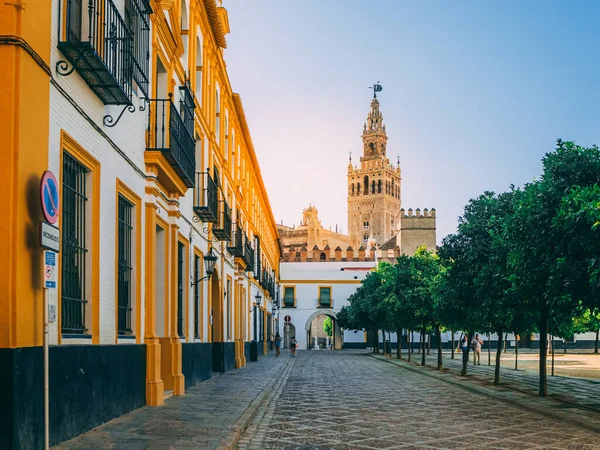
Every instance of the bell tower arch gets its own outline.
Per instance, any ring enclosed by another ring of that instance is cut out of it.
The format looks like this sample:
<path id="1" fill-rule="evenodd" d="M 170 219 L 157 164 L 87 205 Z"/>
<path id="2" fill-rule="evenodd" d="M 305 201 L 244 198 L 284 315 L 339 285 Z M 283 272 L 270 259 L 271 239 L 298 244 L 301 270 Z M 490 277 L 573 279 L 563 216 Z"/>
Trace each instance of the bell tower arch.
<path id="1" fill-rule="evenodd" d="M 360 241 L 361 245 L 366 245 L 369 239 L 374 239 L 379 247 L 395 236 L 401 208 L 401 175 L 399 161 L 395 168 L 387 156 L 387 145 L 388 137 L 377 95 L 382 89 L 378 83 L 373 86 L 374 94 L 362 132 L 363 150 L 359 165 L 354 165 L 350 154 L 347 177 L 348 187 L 348 229 L 351 237 Z"/>

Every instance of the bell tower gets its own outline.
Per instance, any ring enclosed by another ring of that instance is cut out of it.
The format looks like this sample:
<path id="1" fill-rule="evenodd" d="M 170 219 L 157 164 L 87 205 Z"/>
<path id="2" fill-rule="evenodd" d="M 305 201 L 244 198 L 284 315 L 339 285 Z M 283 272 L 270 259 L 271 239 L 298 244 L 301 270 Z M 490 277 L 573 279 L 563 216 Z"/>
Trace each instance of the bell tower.
<path id="1" fill-rule="evenodd" d="M 363 144 L 363 154 L 360 158 L 360 165 L 353 165 L 351 153 L 348 168 L 348 228 L 350 236 L 360 241 L 361 245 L 366 246 L 370 238 L 374 239 L 379 247 L 395 236 L 398 223 L 400 219 L 400 210 L 401 180 L 399 162 L 396 168 L 390 162 L 387 156 L 387 135 L 377 95 L 382 89 L 381 85 L 375 84 L 372 88 L 374 92 L 366 122 L 364 123 L 362 136 Z"/>

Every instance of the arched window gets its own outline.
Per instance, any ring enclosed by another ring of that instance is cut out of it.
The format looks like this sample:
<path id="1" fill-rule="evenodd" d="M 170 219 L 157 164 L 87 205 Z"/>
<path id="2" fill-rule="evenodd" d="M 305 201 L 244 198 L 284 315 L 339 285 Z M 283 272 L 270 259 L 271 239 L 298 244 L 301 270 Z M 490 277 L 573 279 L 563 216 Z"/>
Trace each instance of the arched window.
<path id="1" fill-rule="evenodd" d="M 378 193 L 381 193 L 382 191 L 382 184 L 381 180 L 378 180 Z"/>
<path id="2" fill-rule="evenodd" d="M 374 194 L 376 193 L 376 185 L 375 180 L 372 180 L 371 185 L 371 193 Z"/>
<path id="3" fill-rule="evenodd" d="M 354 196 L 355 194 L 355 186 L 353 182 L 351 185 L 351 195 Z"/>
<path id="4" fill-rule="evenodd" d="M 367 195 L 368 195 L 369 191 L 369 178 L 370 177 L 366 176 L 364 178 L 364 194 Z"/>
<path id="5" fill-rule="evenodd" d="M 320 255 L 320 261 L 326 261 L 326 255 L 323 251 Z"/>
<path id="6" fill-rule="evenodd" d="M 375 144 L 372 142 L 371 142 L 368 147 L 369 147 L 369 152 L 370 154 L 374 154 L 375 152 Z"/>
<path id="7" fill-rule="evenodd" d="M 361 193 L 361 184 L 359 183 L 357 183 L 357 195 L 360 195 Z"/>

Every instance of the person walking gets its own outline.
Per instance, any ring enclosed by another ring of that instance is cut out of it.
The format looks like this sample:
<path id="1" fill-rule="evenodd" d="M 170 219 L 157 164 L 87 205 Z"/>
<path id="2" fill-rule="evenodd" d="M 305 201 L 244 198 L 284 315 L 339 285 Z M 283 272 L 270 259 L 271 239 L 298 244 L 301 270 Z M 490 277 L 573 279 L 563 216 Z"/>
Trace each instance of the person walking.
<path id="1" fill-rule="evenodd" d="M 481 338 L 480 339 L 479 334 L 476 334 L 474 339 L 472 341 L 473 356 L 474 360 L 474 365 L 480 365 L 480 355 L 483 342 Z"/>
<path id="2" fill-rule="evenodd" d="M 280 335 L 277 331 L 274 341 L 274 343 L 276 351 L 276 356 L 278 356 L 280 355 L 281 343 L 282 340 Z"/>
<path id="3" fill-rule="evenodd" d="M 463 336 L 463 340 L 460 343 L 460 348 L 462 352 L 462 355 L 463 367 L 466 367 L 466 364 L 468 364 L 468 352 L 469 346 L 468 337 L 466 334 Z"/>
<path id="4" fill-rule="evenodd" d="M 296 357 L 296 352 L 297 342 L 295 338 L 295 336 L 292 336 L 290 340 L 290 353 L 292 357 Z"/>

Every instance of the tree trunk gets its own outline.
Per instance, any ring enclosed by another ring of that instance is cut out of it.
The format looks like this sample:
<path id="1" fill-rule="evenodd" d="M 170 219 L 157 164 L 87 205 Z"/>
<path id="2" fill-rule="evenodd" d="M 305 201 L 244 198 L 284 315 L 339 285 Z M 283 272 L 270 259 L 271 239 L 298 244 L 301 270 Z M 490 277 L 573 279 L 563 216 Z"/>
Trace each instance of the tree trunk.
<path id="1" fill-rule="evenodd" d="M 425 326 L 423 326 L 421 335 L 422 337 L 422 360 L 421 365 L 424 366 L 425 366 L 425 361 L 426 357 L 425 352 L 426 351 L 425 347 L 426 331 Z"/>
<path id="2" fill-rule="evenodd" d="M 407 330 L 408 352 L 408 359 L 409 363 L 411 361 L 412 345 L 412 332 L 411 330 Z"/>
<path id="3" fill-rule="evenodd" d="M 551 336 L 551 343 L 552 361 L 551 372 L 551 376 L 554 376 L 555 358 L 555 349 L 554 336 Z"/>
<path id="4" fill-rule="evenodd" d="M 540 336 L 539 372 L 539 396 L 547 397 L 547 350 L 546 352 L 548 338 L 549 318 L 549 313 L 547 307 L 543 307 L 541 311 L 539 328 Z"/>
<path id="5" fill-rule="evenodd" d="M 600 329 L 598 330 L 596 330 L 596 337 L 595 342 L 594 353 L 599 353 L 599 341 Z"/>
<path id="6" fill-rule="evenodd" d="M 382 347 L 383 355 L 386 356 L 386 339 L 385 332 L 386 331 L 382 330 L 382 338 L 383 342 Z"/>
<path id="7" fill-rule="evenodd" d="M 504 353 L 508 352 L 507 351 L 507 343 L 508 331 L 504 336 Z"/>
<path id="8" fill-rule="evenodd" d="M 437 343 L 438 349 L 437 368 L 438 370 L 442 370 L 443 366 L 442 351 L 442 342 L 441 331 L 441 327 L 438 325 L 436 328 Z"/>
<path id="9" fill-rule="evenodd" d="M 491 364 L 491 335 L 489 332 L 488 337 L 488 366 L 492 365 Z"/>
<path id="10" fill-rule="evenodd" d="M 397 359 L 402 359 L 402 355 L 401 351 L 402 347 L 402 329 L 400 328 L 398 328 L 396 332 L 397 336 L 397 350 L 396 355 Z"/>
<path id="11" fill-rule="evenodd" d="M 390 359 L 392 356 L 392 348 L 391 333 L 392 332 L 388 331 L 388 335 L 389 349 L 389 353 Z"/>
<path id="12" fill-rule="evenodd" d="M 423 333 L 422 330 L 419 334 L 419 339 L 418 354 L 420 354 L 423 346 Z"/>
<path id="13" fill-rule="evenodd" d="M 497 333 L 498 337 L 498 342 L 496 354 L 495 368 L 494 385 L 499 385 L 500 379 L 500 370 L 501 358 L 502 348 L 503 336 L 502 331 L 501 331 Z"/>
<path id="14" fill-rule="evenodd" d="M 379 354 L 379 331 L 380 330 L 376 329 L 374 331 L 374 353 Z"/>
<path id="15" fill-rule="evenodd" d="M 451 359 L 455 359 L 455 345 L 454 332 L 455 331 L 451 330 L 451 346 L 452 344 L 451 351 Z"/>
<path id="16" fill-rule="evenodd" d="M 427 338 L 427 355 L 430 355 L 431 353 L 431 333 L 428 333 Z"/>
<path id="17" fill-rule="evenodd" d="M 515 334 L 515 369 L 513 370 L 517 370 L 518 368 L 518 356 L 519 340 L 518 338 L 519 336 Z"/>

